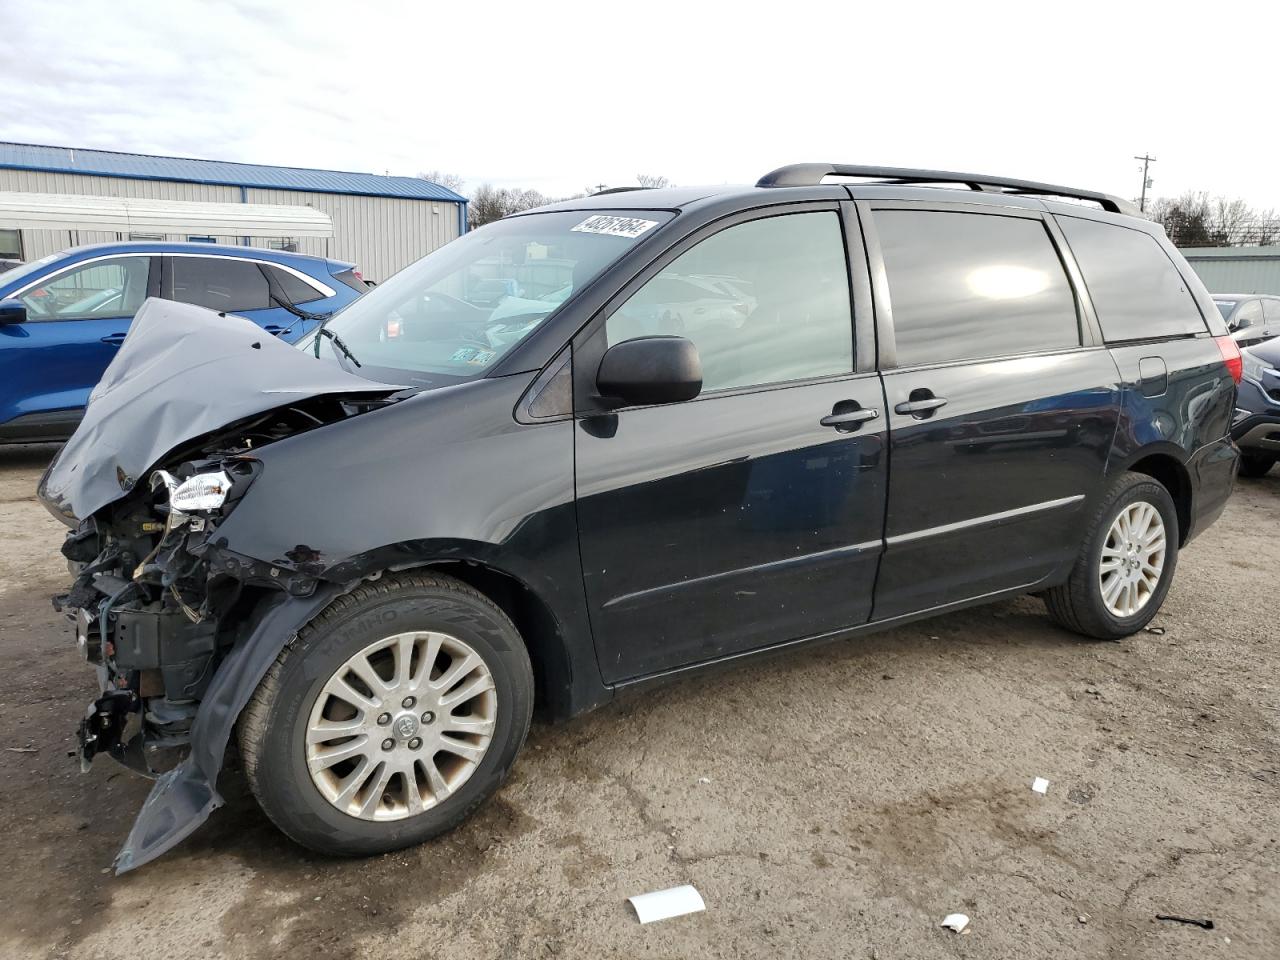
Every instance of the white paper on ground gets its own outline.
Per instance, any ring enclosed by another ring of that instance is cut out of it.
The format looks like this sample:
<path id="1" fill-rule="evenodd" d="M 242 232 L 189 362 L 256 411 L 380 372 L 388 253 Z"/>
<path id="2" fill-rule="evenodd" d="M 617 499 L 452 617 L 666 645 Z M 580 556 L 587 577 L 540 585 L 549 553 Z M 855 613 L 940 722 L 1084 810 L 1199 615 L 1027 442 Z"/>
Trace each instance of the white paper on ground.
<path id="1" fill-rule="evenodd" d="M 967 915 L 956 913 L 945 917 L 941 925 L 952 930 L 957 933 L 962 932 L 969 923 L 969 919 Z"/>
<path id="2" fill-rule="evenodd" d="M 705 910 L 705 905 L 701 897 L 691 884 L 630 897 L 629 901 L 635 910 L 640 923 L 644 924 L 673 917 Z"/>
<path id="3" fill-rule="evenodd" d="M 1049 786 L 1049 781 L 1042 777 L 1036 777 L 1033 781 L 1031 789 L 1040 794 L 1046 794 Z"/>

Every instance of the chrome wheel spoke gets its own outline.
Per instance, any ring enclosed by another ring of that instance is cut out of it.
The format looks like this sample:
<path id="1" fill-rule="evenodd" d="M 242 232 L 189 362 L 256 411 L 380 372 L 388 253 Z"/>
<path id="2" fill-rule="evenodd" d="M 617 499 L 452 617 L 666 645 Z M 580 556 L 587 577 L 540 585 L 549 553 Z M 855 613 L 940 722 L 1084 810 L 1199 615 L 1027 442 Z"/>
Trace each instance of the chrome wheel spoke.
<path id="1" fill-rule="evenodd" d="M 471 776 L 488 751 L 496 727 L 498 700 L 493 676 L 483 658 L 465 642 L 449 634 L 415 630 L 386 637 L 357 652 L 333 672 L 313 704 L 303 740 L 308 769 L 315 787 L 337 810 L 359 819 L 383 821 L 412 817 L 445 800 Z M 443 661 L 443 673 L 431 679 Z"/>
<path id="2" fill-rule="evenodd" d="M 442 732 L 447 732 L 486 735 L 491 735 L 494 728 L 494 721 L 470 716 L 459 717 L 447 714 L 442 720 L 441 724 Z"/>
<path id="3" fill-rule="evenodd" d="M 440 707 L 445 708 L 450 708 L 460 705 L 482 693 L 494 689 L 493 681 L 490 675 L 486 672 L 457 688 L 439 699 Z"/>
<path id="4" fill-rule="evenodd" d="M 319 744 L 327 743 L 334 740 L 359 734 L 364 732 L 364 720 L 358 717 L 354 719 L 343 721 L 322 720 L 312 723 L 308 728 L 306 738 L 308 743 Z"/>
<path id="5" fill-rule="evenodd" d="M 484 746 L 477 746 L 465 741 L 445 735 L 439 738 L 438 745 L 440 751 L 450 753 L 464 758 L 473 762 L 479 762 L 486 751 Z"/>
<path id="6" fill-rule="evenodd" d="M 380 767 L 370 779 L 369 784 L 364 788 L 365 796 L 360 808 L 360 817 L 367 819 L 372 819 L 382 803 L 385 792 L 391 778 L 395 772 L 389 762 L 381 762 Z"/>
<path id="7" fill-rule="evenodd" d="M 359 736 L 347 742 L 334 747 L 325 748 L 314 751 L 308 759 L 308 766 L 314 772 L 327 769 L 340 762 L 354 758 L 366 756 L 369 744 L 367 736 Z"/>
<path id="8" fill-rule="evenodd" d="M 446 693 L 481 662 L 473 653 L 450 665 L 449 670 L 430 684 L 432 688 L 442 693 Z"/>

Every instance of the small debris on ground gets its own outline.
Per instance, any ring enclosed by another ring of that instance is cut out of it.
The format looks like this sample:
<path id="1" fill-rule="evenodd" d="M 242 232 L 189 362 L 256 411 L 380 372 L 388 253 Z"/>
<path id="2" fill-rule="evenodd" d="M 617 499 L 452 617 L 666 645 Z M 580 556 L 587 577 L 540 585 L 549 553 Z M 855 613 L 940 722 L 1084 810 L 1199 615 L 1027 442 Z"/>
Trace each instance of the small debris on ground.
<path id="1" fill-rule="evenodd" d="M 1046 794 L 1049 786 L 1049 781 L 1042 777 L 1035 777 L 1030 788 L 1035 792 L 1043 795 Z"/>
<path id="2" fill-rule="evenodd" d="M 1166 632 L 1165 628 L 1158 626 L 1149 626 L 1144 628 L 1145 632 L 1155 635 L 1164 635 Z"/>
<path id="3" fill-rule="evenodd" d="M 699 778 L 697 782 L 700 784 L 707 784 L 711 783 L 710 778 L 704 776 Z"/>
<path id="4" fill-rule="evenodd" d="M 38 748 L 32 747 L 6 747 L 5 749 L 10 752 L 29 754 L 33 754 L 38 752 Z"/>
<path id="5" fill-rule="evenodd" d="M 1210 930 L 1214 929 L 1214 922 L 1210 919 L 1201 919 L 1189 918 L 1171 915 L 1156 915 L 1156 920 L 1169 921 L 1196 926 L 1206 930 Z"/>
<path id="6" fill-rule="evenodd" d="M 963 932 L 969 924 L 969 918 L 966 914 L 954 913 L 945 917 L 941 925 L 957 933 Z"/>
<path id="7" fill-rule="evenodd" d="M 1080 914 L 1077 919 L 1080 924 L 1087 924 L 1089 920 L 1089 916 L 1086 914 Z"/>
<path id="8" fill-rule="evenodd" d="M 700 895 L 692 885 L 685 885 L 635 896 L 627 898 L 634 908 L 640 925 L 705 910 L 705 905 Z"/>

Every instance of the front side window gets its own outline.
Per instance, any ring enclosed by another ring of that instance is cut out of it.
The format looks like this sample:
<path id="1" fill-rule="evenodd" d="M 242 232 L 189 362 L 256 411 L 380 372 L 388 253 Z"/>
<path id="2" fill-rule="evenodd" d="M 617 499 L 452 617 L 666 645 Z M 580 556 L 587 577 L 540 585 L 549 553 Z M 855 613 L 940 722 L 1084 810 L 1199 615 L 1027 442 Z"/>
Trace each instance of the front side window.
<path id="1" fill-rule="evenodd" d="M 1139 230 L 1075 217 L 1059 216 L 1058 221 L 1081 270 L 1106 341 L 1120 341 L 1191 335 L 1206 332 L 1205 322 L 1184 279 L 1155 238 Z"/>
<path id="2" fill-rule="evenodd" d="M 135 256 L 94 261 L 64 272 L 26 291 L 20 298 L 31 320 L 70 320 L 133 316 L 146 298 L 150 258 Z"/>
<path id="3" fill-rule="evenodd" d="M 838 214 L 823 211 L 770 217 L 730 227 L 695 245 L 646 283 L 606 320 L 608 345 L 643 336 L 668 334 L 686 337 L 696 345 L 703 365 L 703 392 L 851 373 L 853 364 L 852 321 L 846 257 Z"/>
<path id="4" fill-rule="evenodd" d="M 560 211 L 513 216 L 468 233 L 405 268 L 338 312 L 324 327 L 325 335 L 303 338 L 298 347 L 343 364 L 351 363 L 329 334 L 336 335 L 361 365 L 358 372 L 387 382 L 440 385 L 483 377 L 506 353 L 546 322 L 569 298 L 639 242 L 672 218 L 668 211 Z"/>
<path id="5" fill-rule="evenodd" d="M 1072 348 L 1080 344 L 1076 302 L 1060 259 L 1044 224 L 1035 219 L 995 215 L 894 209 L 874 212 L 888 282 L 899 366 L 995 357 Z"/>
<path id="6" fill-rule="evenodd" d="M 262 309 L 272 306 L 267 279 L 257 263 L 226 258 L 174 256 L 170 258 L 172 278 L 172 300 L 193 304 L 222 312 L 229 312 Z"/>

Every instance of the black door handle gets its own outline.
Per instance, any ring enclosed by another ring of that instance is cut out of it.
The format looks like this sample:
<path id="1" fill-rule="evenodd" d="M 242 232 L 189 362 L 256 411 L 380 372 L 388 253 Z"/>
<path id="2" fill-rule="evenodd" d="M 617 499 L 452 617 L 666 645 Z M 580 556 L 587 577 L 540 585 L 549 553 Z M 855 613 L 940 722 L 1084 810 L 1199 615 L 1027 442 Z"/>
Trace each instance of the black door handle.
<path id="1" fill-rule="evenodd" d="M 896 413 L 906 415 L 928 414 L 944 405 L 948 402 L 945 398 L 929 397 L 930 398 L 905 401 L 896 405 L 894 409 Z"/>
<path id="2" fill-rule="evenodd" d="M 847 432 L 856 429 L 862 423 L 875 419 L 880 416 L 879 410 L 872 408 L 858 408 L 840 412 L 835 412 L 820 419 L 820 424 L 824 426 L 833 427 L 843 432 Z"/>
<path id="3" fill-rule="evenodd" d="M 118 346 L 122 344 L 128 334 L 125 333 L 114 333 L 100 338 L 102 343 L 110 345 L 114 345 Z"/>

